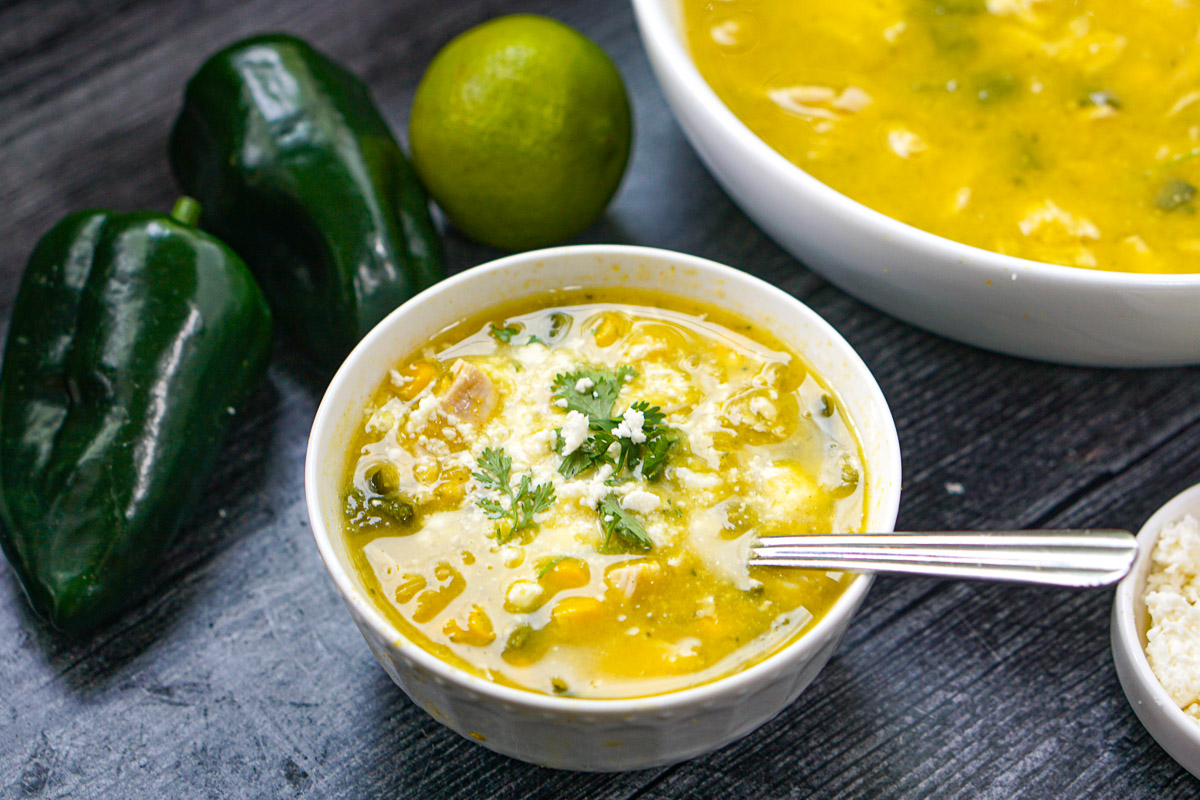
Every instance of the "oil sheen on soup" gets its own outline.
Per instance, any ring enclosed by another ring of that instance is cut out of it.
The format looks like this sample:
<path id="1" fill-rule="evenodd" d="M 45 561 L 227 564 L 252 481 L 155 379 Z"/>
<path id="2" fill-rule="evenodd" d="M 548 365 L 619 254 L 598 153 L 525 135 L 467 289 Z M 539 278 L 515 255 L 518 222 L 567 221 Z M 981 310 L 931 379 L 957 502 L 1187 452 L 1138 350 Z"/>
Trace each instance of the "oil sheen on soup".
<path id="1" fill-rule="evenodd" d="M 590 698 L 634 697 L 676 690 L 735 672 L 785 646 L 825 614 L 851 580 L 841 573 L 748 568 L 748 547 L 756 535 L 863 529 L 867 482 L 856 434 L 833 389 L 781 343 L 734 316 L 665 296 L 616 292 L 551 294 L 456 325 L 390 369 L 366 410 L 353 442 L 343 486 L 345 535 L 359 577 L 380 609 L 407 637 L 436 656 L 499 683 L 545 693 Z"/>
<path id="2" fill-rule="evenodd" d="M 683 0 L 691 49 L 699 70 L 729 108 L 774 149 L 825 183 L 872 208 L 933 233 L 990 250 L 1040 261 L 1094 269 L 1159 273 L 1194 273 L 1200 242 L 1196 213 L 1200 160 L 1200 5 L 1172 0 L 806 0 Z"/>

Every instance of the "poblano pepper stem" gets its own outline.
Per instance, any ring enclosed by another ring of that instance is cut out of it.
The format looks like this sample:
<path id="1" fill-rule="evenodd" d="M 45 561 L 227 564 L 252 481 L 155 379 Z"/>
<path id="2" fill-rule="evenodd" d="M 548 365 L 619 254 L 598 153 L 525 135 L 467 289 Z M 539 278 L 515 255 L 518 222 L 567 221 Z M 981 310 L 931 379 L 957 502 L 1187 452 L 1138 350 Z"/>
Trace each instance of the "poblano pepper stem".
<path id="1" fill-rule="evenodd" d="M 178 198 L 174 205 L 170 215 L 172 218 L 185 225 L 193 227 L 196 226 L 202 213 L 202 205 L 195 199 L 185 195 Z"/>

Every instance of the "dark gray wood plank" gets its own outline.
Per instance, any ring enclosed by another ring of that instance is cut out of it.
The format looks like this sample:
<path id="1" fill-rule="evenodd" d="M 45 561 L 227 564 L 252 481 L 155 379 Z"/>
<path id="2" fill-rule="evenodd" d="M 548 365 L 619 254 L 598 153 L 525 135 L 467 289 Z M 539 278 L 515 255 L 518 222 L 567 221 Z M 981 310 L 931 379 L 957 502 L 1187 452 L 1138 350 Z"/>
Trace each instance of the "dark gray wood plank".
<path id="1" fill-rule="evenodd" d="M 246 410 L 212 484 L 141 604 L 93 640 L 64 641 L 31 616 L 8 569 L 0 570 L 0 754 L 0 797 L 732 797 L 1189 797 L 1200 788 L 1148 738 L 1119 692 L 1108 649 L 1109 592 L 1081 593 L 880 579 L 834 660 L 802 698 L 767 727 L 718 753 L 672 768 L 625 775 L 564 774 L 513 762 L 456 737 L 410 704 L 374 663 L 324 575 L 307 529 L 302 499 L 302 450 L 323 382 L 281 341 L 267 382 Z M 184 81 L 208 52 L 240 35 L 281 28 L 307 37 L 366 76 L 387 118 L 402 132 L 413 90 L 428 58 L 453 34 L 492 15 L 514 11 L 549 13 L 582 29 L 615 56 L 635 105 L 637 136 L 631 171 L 607 217 L 578 239 L 666 246 L 743 267 L 803 298 L 841 330 L 874 369 L 898 419 L 907 476 L 900 524 L 915 528 L 1106 524 L 1137 527 L 1156 506 L 1200 476 L 1200 403 L 1196 370 L 1124 371 L 1066 369 L 996 356 L 953 344 L 895 322 L 824 284 L 771 243 L 733 206 L 700 165 L 664 106 L 623 3 L 551 2 L 417 2 L 214 0 L 190 2 L 29 0 L 0 6 L 0 238 L 8 246 L 0 270 L 0 328 L 6 327 L 20 269 L 38 235 L 64 213 L 82 206 L 167 207 L 175 194 L 162 148 Z M 456 271 L 498 255 L 449 232 L 446 248 Z"/>

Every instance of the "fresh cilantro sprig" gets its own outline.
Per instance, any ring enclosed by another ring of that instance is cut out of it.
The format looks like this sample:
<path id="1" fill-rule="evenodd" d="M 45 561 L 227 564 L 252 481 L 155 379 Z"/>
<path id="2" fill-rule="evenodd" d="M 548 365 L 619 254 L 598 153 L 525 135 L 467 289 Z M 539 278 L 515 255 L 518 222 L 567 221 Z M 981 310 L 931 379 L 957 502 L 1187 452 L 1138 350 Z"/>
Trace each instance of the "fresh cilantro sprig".
<path id="1" fill-rule="evenodd" d="M 520 531 L 538 527 L 533 519 L 534 515 L 550 508 L 556 498 L 553 483 L 532 484 L 531 475 L 522 475 L 516 488 L 512 486 L 512 460 L 502 449 L 485 448 L 477 460 L 479 471 L 472 474 L 483 488 L 508 499 L 507 508 L 499 499 L 491 497 L 479 497 L 475 503 L 493 520 L 509 520 L 511 524 L 506 532 L 500 525 L 496 525 L 496 535 L 498 543 L 505 543 Z"/>
<path id="2" fill-rule="evenodd" d="M 500 327 L 492 323 L 488 334 L 501 343 L 508 344 L 513 343 L 513 339 L 522 332 L 523 328 L 516 324 L 508 325 L 504 327 Z M 531 334 L 528 339 L 524 344 L 529 345 L 535 343 L 545 344 L 545 341 L 536 335 Z"/>
<path id="3" fill-rule="evenodd" d="M 637 375 L 633 368 L 623 365 L 614 370 L 587 368 L 556 375 L 552 386 L 553 396 L 566 411 L 574 410 L 587 416 L 589 421 L 589 436 L 578 448 L 564 457 L 559 470 L 568 480 L 591 468 L 597 468 L 603 464 L 611 464 L 615 474 L 625 470 L 633 471 L 640 462 L 643 477 L 651 479 L 660 474 L 676 435 L 665 423 L 665 417 L 660 408 L 643 401 L 634 402 L 629 408 L 643 414 L 642 432 L 645 436 L 645 441 L 635 442 L 631 438 L 617 436 L 614 432 L 624 417 L 613 417 L 613 407 L 623 383 Z M 619 448 L 615 458 L 609 453 L 614 443 Z M 561 454 L 561 435 L 558 440 L 558 450 Z"/>
<path id="4" fill-rule="evenodd" d="M 584 368 L 568 373 L 560 373 L 553 379 L 552 390 L 553 396 L 565 410 L 574 410 L 588 416 L 591 424 L 598 425 L 610 420 L 613 407 L 622 386 L 626 381 L 636 377 L 636 371 L 622 364 L 616 370 Z M 587 388 L 578 388 L 582 382 Z"/>
<path id="5" fill-rule="evenodd" d="M 510 343 L 513 337 L 520 333 L 521 329 L 518 325 L 509 325 L 502 327 L 492 324 L 489 331 L 490 335 L 498 341 L 505 344 Z"/>
<path id="6" fill-rule="evenodd" d="M 653 543 L 645 529 L 635 517 L 620 506 L 618 499 L 614 494 L 610 493 L 596 506 L 605 536 L 604 549 L 610 549 L 612 537 L 616 536 L 633 549 L 647 551 L 653 549 Z"/>

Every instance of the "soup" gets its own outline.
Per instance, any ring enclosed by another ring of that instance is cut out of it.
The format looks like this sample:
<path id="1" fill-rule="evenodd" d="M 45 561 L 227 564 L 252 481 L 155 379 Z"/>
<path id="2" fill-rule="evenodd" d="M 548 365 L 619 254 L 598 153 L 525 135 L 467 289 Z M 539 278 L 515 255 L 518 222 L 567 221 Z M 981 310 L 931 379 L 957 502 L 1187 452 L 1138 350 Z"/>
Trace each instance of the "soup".
<path id="1" fill-rule="evenodd" d="M 1171 0 L 1076 0 L 849 0 L 832 4 L 814 0 L 683 0 L 688 38 L 697 68 L 730 109 L 770 146 L 826 184 L 880 212 L 930 232 L 993 251 L 1067 266 L 1150 273 L 1194 273 L 1200 240 L 1196 213 L 1200 168 L 1200 7 Z"/>
<path id="2" fill-rule="evenodd" d="M 841 573 L 747 567 L 750 543 L 762 534 L 863 530 L 868 485 L 857 436 L 835 392 L 779 341 L 727 313 L 650 292 L 558 292 L 456 324 L 390 369 L 358 424 L 343 482 L 343 528 L 354 569 L 376 605 L 406 637 L 439 658 L 499 683 L 545 693 L 581 697 L 634 697 L 676 690 L 735 672 L 784 647 L 823 616 L 852 580 Z"/>

